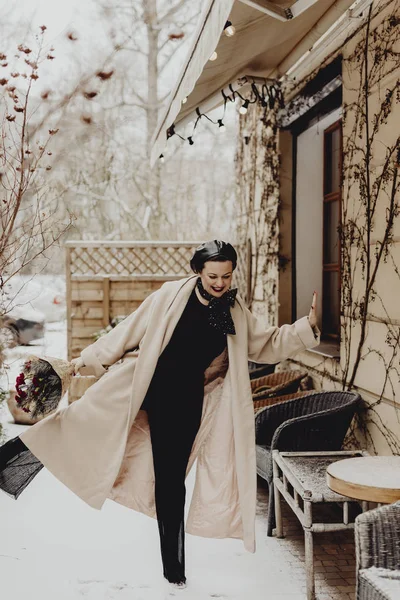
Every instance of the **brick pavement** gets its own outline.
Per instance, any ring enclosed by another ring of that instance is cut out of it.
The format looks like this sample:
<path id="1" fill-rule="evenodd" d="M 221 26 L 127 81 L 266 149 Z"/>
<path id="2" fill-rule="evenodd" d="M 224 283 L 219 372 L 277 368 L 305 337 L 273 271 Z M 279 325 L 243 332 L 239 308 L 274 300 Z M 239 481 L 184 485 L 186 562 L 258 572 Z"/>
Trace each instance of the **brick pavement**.
<path id="1" fill-rule="evenodd" d="M 317 600 L 355 600 L 355 553 L 354 534 L 351 530 L 328 533 L 314 534 L 314 556 L 316 595 Z M 288 506 L 285 501 L 282 501 L 282 507 L 285 539 L 276 539 L 274 544 L 269 547 L 273 553 L 277 543 L 281 552 L 282 560 L 282 577 L 286 575 L 291 579 L 296 578 L 300 583 L 305 599 L 306 583 L 304 548 L 304 537 L 303 530 L 297 518 Z M 258 489 L 258 516 L 265 516 L 268 504 L 268 492 L 266 487 L 260 479 Z"/>

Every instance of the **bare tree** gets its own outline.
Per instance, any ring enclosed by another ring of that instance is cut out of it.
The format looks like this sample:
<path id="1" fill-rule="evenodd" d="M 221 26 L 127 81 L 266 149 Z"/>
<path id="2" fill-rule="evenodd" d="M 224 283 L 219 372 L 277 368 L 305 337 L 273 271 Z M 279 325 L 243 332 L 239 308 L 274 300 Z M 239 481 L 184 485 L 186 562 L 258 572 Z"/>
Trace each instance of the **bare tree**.
<path id="1" fill-rule="evenodd" d="M 59 202 L 52 186 L 52 172 L 60 163 L 62 156 L 57 150 L 56 138 L 64 133 L 63 144 L 65 152 L 67 127 L 65 133 L 60 127 L 71 103 L 78 97 L 87 103 L 92 100 L 89 84 L 97 76 L 102 76 L 103 71 L 96 69 L 77 81 L 73 81 L 71 87 L 59 93 L 43 88 L 40 94 L 36 88 L 44 63 L 51 64 L 56 59 L 54 49 L 45 42 L 46 27 L 41 25 L 39 35 L 34 35 L 33 43 L 20 43 L 8 53 L 0 52 L 0 67 L 2 74 L 0 81 L 0 129 L 1 133 L 0 150 L 0 292 L 0 317 L 11 304 L 5 302 L 4 287 L 18 272 L 32 272 L 32 266 L 42 268 L 49 259 L 48 250 L 59 242 L 71 226 L 74 216 L 72 211 L 64 207 L 60 218 Z"/>
<path id="2" fill-rule="evenodd" d="M 168 94 L 168 89 L 163 81 L 167 69 L 175 59 L 175 55 L 185 40 L 198 15 L 198 4 L 194 2 L 158 2 L 154 0 L 129 0 L 125 2 L 105 3 L 98 0 L 98 5 L 109 25 L 109 35 L 116 53 L 113 64 L 115 79 L 107 98 L 103 97 L 97 113 L 93 118 L 93 125 L 97 130 L 96 139 L 102 138 L 102 144 L 113 147 L 112 159 L 104 173 L 104 185 L 97 197 L 107 198 L 117 213 L 126 217 L 130 224 L 131 235 L 141 238 L 158 237 L 160 225 L 168 218 L 162 205 L 160 175 L 162 167 L 158 163 L 151 171 L 149 164 L 152 136 L 157 124 L 160 110 Z M 79 194 L 92 194 L 81 178 Z"/>
<path id="3" fill-rule="evenodd" d="M 52 140 L 52 170 L 47 173 L 46 199 L 52 200 L 53 214 L 60 220 L 68 218 L 68 210 L 78 217 L 68 232 L 68 238 L 105 239 L 182 239 L 207 237 L 211 232 L 226 231 L 233 198 L 234 175 L 233 171 L 234 137 L 227 132 L 223 137 L 218 127 L 203 119 L 196 131 L 196 139 L 201 140 L 198 146 L 190 146 L 175 138 L 169 141 L 171 159 L 150 169 L 149 162 L 152 135 L 185 49 L 184 44 L 198 16 L 198 3 L 193 1 L 172 3 L 164 1 L 129 0 L 105 4 L 103 0 L 94 0 L 98 12 L 93 14 L 92 25 L 107 28 L 103 39 L 99 30 L 99 44 L 87 62 L 90 66 L 88 72 L 85 64 L 79 62 L 80 31 L 73 33 L 76 60 L 67 71 L 75 81 L 60 81 L 41 105 L 41 110 L 36 112 L 34 128 L 39 131 L 56 118 L 59 132 Z M 51 268 L 54 272 L 62 270 L 63 258 L 61 249 L 52 255 Z M 209 158 L 218 155 L 218 162 Z"/>
<path id="4" fill-rule="evenodd" d="M 1 102 L 2 119 L 1 123 L 0 176 L 1 204 L 0 220 L 1 224 L 0 241 L 0 291 L 15 274 L 23 269 L 56 242 L 69 226 L 71 219 L 66 223 L 55 223 L 50 210 L 46 210 L 43 204 L 43 196 L 46 183 L 46 173 L 51 170 L 51 138 L 57 134 L 58 129 L 48 129 L 44 136 L 42 130 L 40 136 L 31 135 L 30 126 L 36 106 L 32 104 L 32 92 L 34 84 L 39 77 L 39 69 L 43 60 L 53 60 L 55 55 L 45 49 L 44 38 L 45 26 L 42 26 L 37 48 L 33 51 L 29 45 L 18 44 L 17 62 L 9 77 L 3 77 L 0 81 L 3 91 Z M 3 68 L 8 65 L 7 54 L 1 53 L 0 58 Z"/>

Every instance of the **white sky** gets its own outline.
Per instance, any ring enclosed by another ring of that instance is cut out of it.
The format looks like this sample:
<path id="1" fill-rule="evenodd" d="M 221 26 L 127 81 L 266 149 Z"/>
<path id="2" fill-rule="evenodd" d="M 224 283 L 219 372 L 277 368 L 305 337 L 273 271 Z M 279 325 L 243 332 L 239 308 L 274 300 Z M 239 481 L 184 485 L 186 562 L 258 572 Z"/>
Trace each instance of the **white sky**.
<path id="1" fill-rule="evenodd" d="M 25 32 L 30 24 L 33 31 L 37 30 L 42 25 L 46 25 L 47 29 L 45 39 L 48 46 L 54 45 L 57 62 L 57 70 L 64 72 L 66 77 L 71 66 L 71 57 L 75 55 L 84 71 L 87 66 L 90 71 L 95 56 L 98 60 L 102 49 L 106 48 L 104 57 L 110 52 L 110 40 L 106 30 L 109 24 L 104 18 L 93 0 L 0 0 L 0 15 L 6 14 L 6 21 L 18 24 L 15 30 L 15 34 L 10 36 L 13 44 L 25 41 L 21 35 L 21 29 Z M 168 65 L 166 71 L 160 81 L 162 87 L 169 89 L 173 86 L 186 52 L 190 34 Z M 41 83 L 44 83 L 48 73 L 51 79 L 52 69 L 47 69 L 45 65 L 41 70 Z M 78 43 L 72 43 L 67 38 L 68 32 L 73 32 L 78 38 Z M 10 48 L 2 48 L 0 39 L 0 49 L 7 52 Z M 112 5 L 115 0 L 111 0 L 108 4 Z"/>
<path id="2" fill-rule="evenodd" d="M 106 39 L 99 21 L 95 24 L 96 14 L 92 0 L 10 0 L 0 0 L 1 15 L 5 12 L 7 21 L 16 23 L 15 34 L 11 36 L 12 43 L 18 43 L 25 41 L 23 32 L 27 32 L 30 25 L 32 31 L 36 32 L 42 24 L 48 27 L 45 36 L 46 43 L 49 47 L 54 45 L 58 69 L 62 70 L 65 66 L 70 64 L 71 53 L 78 52 L 80 62 L 83 66 L 90 61 L 90 56 L 93 56 L 93 49 L 103 45 Z M 72 43 L 66 38 L 68 32 L 73 32 L 78 38 L 79 44 Z M 42 69 L 42 76 L 46 77 L 46 69 Z"/>
<path id="3" fill-rule="evenodd" d="M 13 13 L 17 19 L 27 22 L 33 21 L 33 25 L 39 26 L 45 24 L 52 33 L 52 37 L 56 37 L 66 32 L 72 25 L 76 26 L 80 24 L 82 17 L 90 6 L 90 0 L 11 0 L 0 0 L 0 7 L 7 7 L 8 10 L 12 6 Z"/>

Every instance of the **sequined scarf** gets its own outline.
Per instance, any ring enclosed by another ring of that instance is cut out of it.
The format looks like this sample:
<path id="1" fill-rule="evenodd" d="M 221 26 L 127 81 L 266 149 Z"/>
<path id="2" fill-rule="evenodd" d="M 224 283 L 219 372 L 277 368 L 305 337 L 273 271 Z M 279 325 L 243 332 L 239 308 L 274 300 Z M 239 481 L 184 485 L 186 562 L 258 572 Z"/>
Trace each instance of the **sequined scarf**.
<path id="1" fill-rule="evenodd" d="M 209 324 L 225 334 L 235 335 L 236 333 L 234 323 L 230 311 L 230 307 L 234 306 L 237 290 L 238 289 L 229 290 L 219 298 L 213 296 L 206 291 L 203 286 L 200 278 L 197 279 L 197 288 L 201 296 L 205 299 L 209 301 L 208 307 L 209 309 L 209 316 L 208 318 Z"/>

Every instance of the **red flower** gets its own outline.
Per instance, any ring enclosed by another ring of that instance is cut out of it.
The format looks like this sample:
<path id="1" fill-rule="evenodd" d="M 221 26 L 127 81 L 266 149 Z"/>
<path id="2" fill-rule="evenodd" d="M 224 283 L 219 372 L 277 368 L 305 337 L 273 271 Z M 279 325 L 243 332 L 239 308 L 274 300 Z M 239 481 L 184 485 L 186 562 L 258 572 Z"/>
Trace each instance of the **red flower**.
<path id="1" fill-rule="evenodd" d="M 19 404 L 21 403 L 22 399 L 20 396 L 16 395 L 15 398 L 16 402 Z"/>
<path id="2" fill-rule="evenodd" d="M 25 378 L 24 373 L 20 373 L 17 377 L 16 379 L 16 383 L 17 385 L 21 385 L 21 384 L 25 383 Z"/>
<path id="3" fill-rule="evenodd" d="M 22 410 L 27 413 L 31 412 L 30 411 L 28 408 L 24 407 L 22 407 Z"/>

